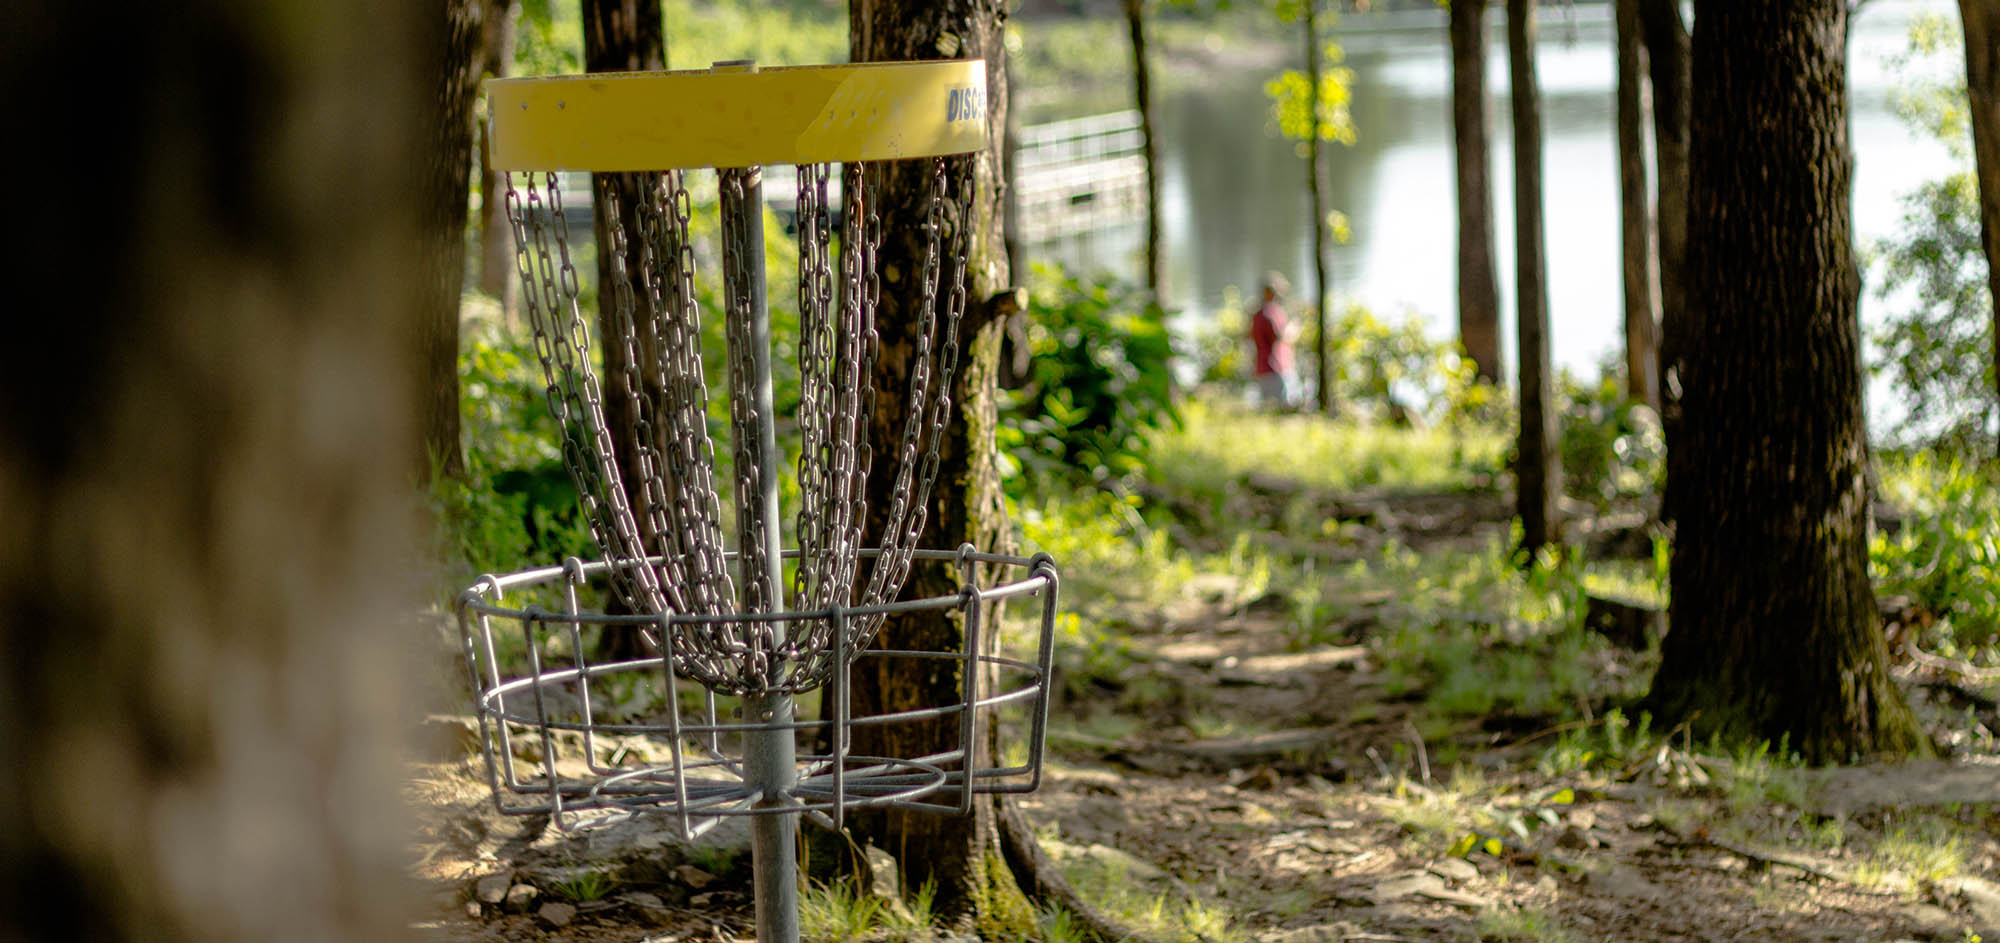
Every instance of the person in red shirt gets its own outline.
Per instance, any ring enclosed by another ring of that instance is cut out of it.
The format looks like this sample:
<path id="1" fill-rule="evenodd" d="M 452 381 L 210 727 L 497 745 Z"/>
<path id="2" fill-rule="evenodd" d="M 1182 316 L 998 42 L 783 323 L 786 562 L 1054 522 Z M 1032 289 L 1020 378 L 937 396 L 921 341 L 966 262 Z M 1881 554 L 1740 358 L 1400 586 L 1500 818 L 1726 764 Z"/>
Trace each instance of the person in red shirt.
<path id="1" fill-rule="evenodd" d="M 1277 299 L 1285 286 L 1282 277 L 1273 272 L 1265 278 L 1262 289 L 1262 302 L 1251 318 L 1249 334 L 1255 349 L 1254 374 L 1260 390 L 1260 401 L 1268 407 L 1283 410 L 1294 408 L 1297 396 L 1293 343 L 1299 329 L 1289 318 Z"/>

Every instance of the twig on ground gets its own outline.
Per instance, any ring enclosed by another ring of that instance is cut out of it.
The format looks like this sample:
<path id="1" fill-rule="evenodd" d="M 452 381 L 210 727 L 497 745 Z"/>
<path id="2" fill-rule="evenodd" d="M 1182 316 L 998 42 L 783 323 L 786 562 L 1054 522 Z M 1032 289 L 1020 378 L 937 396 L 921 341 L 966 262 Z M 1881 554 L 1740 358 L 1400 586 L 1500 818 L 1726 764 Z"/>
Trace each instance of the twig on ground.
<path id="1" fill-rule="evenodd" d="M 1923 651 L 1913 639 L 1905 642 L 1904 649 L 1912 662 L 1930 669 L 1952 673 L 1975 683 L 1985 684 L 2000 680 L 2000 669 L 1983 669 L 1961 660 L 1953 659 Z"/>
<path id="2" fill-rule="evenodd" d="M 1404 726 L 1416 748 L 1422 782 L 1427 786 L 1432 785 L 1432 780 L 1426 745 L 1420 733 L 1411 721 L 1404 719 Z"/>

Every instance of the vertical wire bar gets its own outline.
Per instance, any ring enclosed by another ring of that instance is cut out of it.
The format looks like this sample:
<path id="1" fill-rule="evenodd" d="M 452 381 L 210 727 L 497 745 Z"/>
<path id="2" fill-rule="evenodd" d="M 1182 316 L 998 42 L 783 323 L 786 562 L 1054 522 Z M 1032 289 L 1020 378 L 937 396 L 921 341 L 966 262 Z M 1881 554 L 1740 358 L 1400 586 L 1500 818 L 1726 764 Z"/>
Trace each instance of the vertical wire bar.
<path id="1" fill-rule="evenodd" d="M 959 808 L 960 815 L 971 812 L 977 752 L 978 677 L 979 671 L 981 592 L 975 583 L 968 582 L 963 591 L 963 608 L 965 613 L 964 694 L 963 714 L 960 719 L 963 786 Z"/>
<path id="2" fill-rule="evenodd" d="M 684 840 L 691 838 L 684 756 L 685 747 L 681 729 L 680 705 L 678 694 L 678 675 L 675 669 L 672 649 L 674 614 L 668 610 L 659 614 L 663 669 L 667 683 L 667 689 L 670 736 L 670 753 L 673 770 L 673 784 L 675 792 L 675 805 L 680 837 Z M 713 728 L 713 693 L 708 694 L 711 706 L 709 725 Z"/>
<path id="3" fill-rule="evenodd" d="M 1053 637 L 1058 605 L 1059 577 L 1052 556 L 1043 551 L 1031 558 L 1032 574 L 1045 577 L 1046 583 L 1041 592 L 1043 604 L 1038 657 L 1039 684 L 1042 689 L 1035 698 L 1030 743 L 1032 772 L 1028 790 L 1039 789 L 1042 775 L 1048 707 L 1051 695 L 1053 656 Z"/>
<path id="4" fill-rule="evenodd" d="M 844 608 L 837 603 L 832 607 L 829 621 L 834 649 L 833 667 L 828 694 L 833 700 L 833 724 L 830 732 L 833 782 L 833 817 L 836 829 L 844 827 L 844 812 L 847 805 L 845 790 L 845 764 L 849 746 L 848 737 L 851 729 L 850 704 L 848 696 L 849 672 L 847 633 L 847 615 Z"/>
<path id="5" fill-rule="evenodd" d="M 564 561 L 564 610 L 568 620 L 568 635 L 571 641 L 573 660 L 577 666 L 583 741 L 586 768 L 599 773 L 614 772 L 609 768 L 601 767 L 596 763 L 594 714 L 591 697 L 589 667 L 581 637 L 580 607 L 576 587 L 584 581 L 581 559 L 571 556 Z"/>
<path id="6" fill-rule="evenodd" d="M 561 791 L 556 765 L 553 736 L 550 731 L 542 678 L 543 672 L 539 650 L 541 633 L 535 627 L 544 624 L 540 610 L 530 607 L 524 626 L 526 632 L 530 665 L 530 674 L 536 720 L 543 748 L 543 763 L 549 795 L 551 819 L 562 829 Z"/>

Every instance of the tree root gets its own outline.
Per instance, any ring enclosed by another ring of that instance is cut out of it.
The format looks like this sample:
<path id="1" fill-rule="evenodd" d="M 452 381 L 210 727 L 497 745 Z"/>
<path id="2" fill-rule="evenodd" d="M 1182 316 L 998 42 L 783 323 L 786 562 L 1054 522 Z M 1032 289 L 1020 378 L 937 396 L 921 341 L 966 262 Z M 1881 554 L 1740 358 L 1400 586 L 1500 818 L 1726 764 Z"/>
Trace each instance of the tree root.
<path id="1" fill-rule="evenodd" d="M 1137 930 L 1123 924 L 1081 898 L 1042 849 L 1032 827 L 1019 807 L 1001 797 L 994 797 L 1004 857 L 1018 884 L 1029 897 L 1037 902 L 1061 907 L 1078 920 L 1090 936 L 1104 943 L 1120 943 L 1127 940 L 1148 943 L 1149 938 Z"/>

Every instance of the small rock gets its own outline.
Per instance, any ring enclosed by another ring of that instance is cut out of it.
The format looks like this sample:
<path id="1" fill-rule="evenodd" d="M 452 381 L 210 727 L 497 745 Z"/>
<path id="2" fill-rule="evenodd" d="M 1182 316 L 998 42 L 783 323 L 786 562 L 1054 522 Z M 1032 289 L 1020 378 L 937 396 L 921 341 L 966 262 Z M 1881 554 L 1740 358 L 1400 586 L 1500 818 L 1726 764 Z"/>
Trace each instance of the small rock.
<path id="1" fill-rule="evenodd" d="M 1269 766 L 1262 766 L 1250 771 L 1231 775 L 1229 784 L 1241 789 L 1261 791 L 1270 791 L 1279 788 L 1281 781 L 1278 773 Z"/>
<path id="2" fill-rule="evenodd" d="M 1466 859 L 1453 857 L 1433 862 L 1427 869 L 1433 874 L 1461 884 L 1479 878 L 1478 869 Z"/>
<path id="3" fill-rule="evenodd" d="M 641 891 L 622 893 L 616 899 L 643 910 L 662 910 L 667 906 L 662 898 L 649 892 Z"/>
<path id="4" fill-rule="evenodd" d="M 675 869 L 675 876 L 683 883 L 692 889 L 699 890 L 706 888 L 716 880 L 715 876 L 691 864 L 684 864 Z"/>
<path id="5" fill-rule="evenodd" d="M 1629 865 L 1615 864 L 1607 869 L 1592 872 L 1589 876 L 1590 883 L 1607 893 L 1620 897 L 1643 901 L 1656 901 L 1665 898 L 1664 892 Z"/>
<path id="6" fill-rule="evenodd" d="M 576 907 L 570 904 L 561 902 L 550 902 L 543 905 L 539 910 L 537 915 L 544 921 L 553 927 L 560 928 L 566 926 L 574 920 L 577 911 Z"/>
<path id="7" fill-rule="evenodd" d="M 1957 880 L 1957 891 L 1969 901 L 1972 914 L 1985 932 L 2000 931 L 2000 887 L 1989 881 L 1974 876 L 1965 876 Z"/>
<path id="8" fill-rule="evenodd" d="M 864 850 L 872 879 L 872 891 L 875 896 L 887 900 L 900 900 L 900 883 L 898 863 L 888 852 L 873 845 L 865 845 Z"/>
<path id="9" fill-rule="evenodd" d="M 1556 844 L 1560 847 L 1575 850 L 1584 850 L 1592 847 L 1592 840 L 1583 830 L 1572 825 L 1565 828 L 1557 837 Z"/>
<path id="10" fill-rule="evenodd" d="M 716 896 L 714 892 L 695 894 L 690 899 L 689 903 L 691 907 L 699 909 L 709 907 Z"/>
<path id="11" fill-rule="evenodd" d="M 1374 898 L 1378 901 L 1390 901 L 1420 894 L 1430 890 L 1442 891 L 1444 887 L 1441 878 L 1427 872 L 1407 872 L 1390 878 L 1378 884 L 1373 891 Z"/>
<path id="12" fill-rule="evenodd" d="M 464 906 L 464 910 L 468 918 L 477 920 L 483 916 L 483 906 L 479 900 L 470 900 L 465 902 Z"/>
<path id="13" fill-rule="evenodd" d="M 530 884 L 515 884 L 507 889 L 504 899 L 505 904 L 509 909 L 517 911 L 525 911 L 535 898 L 539 896 L 539 890 Z"/>
<path id="14" fill-rule="evenodd" d="M 1360 932 L 1356 925 L 1344 921 L 1335 923 L 1266 931 L 1256 937 L 1257 943 L 1342 943 Z"/>
<path id="15" fill-rule="evenodd" d="M 480 903 L 498 905 L 506 896 L 509 888 L 512 884 L 512 875 L 505 873 L 494 873 L 479 878 L 475 886 L 475 898 Z"/>

